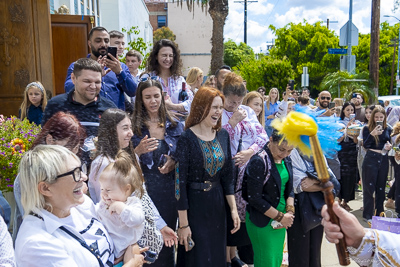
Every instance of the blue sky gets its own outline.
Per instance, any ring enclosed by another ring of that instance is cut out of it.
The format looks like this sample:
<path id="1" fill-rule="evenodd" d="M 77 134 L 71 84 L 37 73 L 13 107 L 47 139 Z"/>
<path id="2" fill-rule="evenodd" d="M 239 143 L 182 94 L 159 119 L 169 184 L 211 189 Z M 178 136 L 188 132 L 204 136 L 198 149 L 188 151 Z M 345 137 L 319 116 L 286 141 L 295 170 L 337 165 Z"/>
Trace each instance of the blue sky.
<path id="1" fill-rule="evenodd" d="M 247 43 L 253 48 L 256 53 L 266 50 L 267 42 L 271 43 L 275 36 L 267 27 L 271 24 L 278 28 L 283 27 L 291 22 L 296 23 L 302 22 L 305 18 L 309 23 L 314 23 L 318 21 L 325 21 L 329 18 L 330 21 L 338 21 L 338 23 L 330 23 L 329 28 L 333 30 L 339 35 L 340 28 L 349 20 L 349 0 L 258 0 L 258 3 L 248 3 L 247 22 Z M 238 43 L 243 41 L 244 33 L 243 27 L 244 15 L 244 6 L 240 3 L 234 3 L 235 0 L 229 0 L 229 14 L 225 25 L 224 32 L 225 41 L 231 39 Z M 371 20 L 371 0 L 367 1 L 363 0 L 353 0 L 353 22 L 359 30 L 360 33 L 369 33 Z M 399 22 L 396 19 L 383 17 L 383 15 L 392 15 L 400 18 L 400 10 L 393 12 L 393 0 L 381 0 L 381 21 L 387 21 L 391 25 Z"/>

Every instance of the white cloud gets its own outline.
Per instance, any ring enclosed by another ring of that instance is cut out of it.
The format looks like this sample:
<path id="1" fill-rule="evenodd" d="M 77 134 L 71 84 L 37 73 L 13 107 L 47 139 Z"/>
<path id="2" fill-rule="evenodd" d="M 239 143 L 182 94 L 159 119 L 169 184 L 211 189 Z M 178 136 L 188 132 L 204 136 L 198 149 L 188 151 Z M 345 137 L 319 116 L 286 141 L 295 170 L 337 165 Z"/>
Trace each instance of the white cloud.
<path id="1" fill-rule="evenodd" d="M 312 24 L 318 21 L 325 21 L 329 18 L 330 21 L 338 21 L 338 23 L 330 23 L 329 28 L 335 31 L 339 37 L 340 29 L 349 19 L 349 0 L 306 0 L 258 0 L 258 3 L 253 3 L 248 5 L 248 20 L 247 27 L 248 33 L 247 37 L 248 43 L 258 53 L 261 47 L 265 52 L 266 42 L 270 42 L 275 37 L 268 27 L 271 24 L 278 28 L 285 27 L 289 22 L 298 23 L 303 22 L 304 19 Z M 225 28 L 225 38 L 230 38 L 237 42 L 243 41 L 243 4 L 234 3 L 234 0 L 229 0 L 229 13 Z M 371 12 L 371 1 L 359 0 L 353 0 L 353 22 L 359 30 L 359 32 L 365 34 L 370 32 Z M 381 0 L 381 22 L 386 21 L 391 25 L 399 22 L 395 18 L 384 18 L 383 15 L 392 15 L 400 18 L 400 13 L 399 9 L 394 15 L 392 12 L 393 4 L 393 0 Z"/>

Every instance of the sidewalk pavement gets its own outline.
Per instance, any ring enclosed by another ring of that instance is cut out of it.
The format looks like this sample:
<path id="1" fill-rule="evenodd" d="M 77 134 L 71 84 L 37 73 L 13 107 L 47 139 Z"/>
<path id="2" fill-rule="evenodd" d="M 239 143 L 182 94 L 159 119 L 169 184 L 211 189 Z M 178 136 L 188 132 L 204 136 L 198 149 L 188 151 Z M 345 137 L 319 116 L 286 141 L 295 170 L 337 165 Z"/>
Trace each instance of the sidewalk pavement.
<path id="1" fill-rule="evenodd" d="M 322 266 L 324 267 L 328 267 L 341 266 L 338 261 L 338 258 L 335 244 L 328 243 L 328 242 L 325 237 L 323 239 L 321 252 L 321 256 Z M 349 202 L 349 206 L 353 209 L 350 213 L 354 214 L 362 225 L 369 228 L 369 225 L 365 222 L 364 221 L 362 215 L 362 211 L 359 209 L 363 206 L 362 197 L 362 192 L 356 192 L 356 196 L 354 201 Z M 351 265 L 347 265 L 352 267 L 355 266 L 359 266 L 353 261 L 351 261 Z"/>

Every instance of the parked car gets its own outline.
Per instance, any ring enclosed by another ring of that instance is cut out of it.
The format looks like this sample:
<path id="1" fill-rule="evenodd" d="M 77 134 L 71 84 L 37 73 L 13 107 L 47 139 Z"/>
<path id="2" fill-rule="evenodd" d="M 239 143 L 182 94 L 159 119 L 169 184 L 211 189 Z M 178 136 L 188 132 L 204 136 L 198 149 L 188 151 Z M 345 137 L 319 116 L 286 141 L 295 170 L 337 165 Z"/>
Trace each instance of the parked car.
<path id="1" fill-rule="evenodd" d="M 385 101 L 388 100 L 390 101 L 389 107 L 396 106 L 400 106 L 400 95 L 389 95 L 385 96 L 379 96 L 378 99 L 379 104 L 383 106 Z"/>

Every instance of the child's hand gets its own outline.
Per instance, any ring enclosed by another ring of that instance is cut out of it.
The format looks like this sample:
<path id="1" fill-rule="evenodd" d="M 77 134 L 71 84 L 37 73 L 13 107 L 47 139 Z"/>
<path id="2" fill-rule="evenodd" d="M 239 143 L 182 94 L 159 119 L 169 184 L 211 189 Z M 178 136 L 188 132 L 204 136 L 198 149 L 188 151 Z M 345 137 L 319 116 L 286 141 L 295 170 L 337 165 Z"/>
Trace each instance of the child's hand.
<path id="1" fill-rule="evenodd" d="M 109 208 L 110 213 L 113 213 L 114 212 L 118 214 L 118 216 L 122 212 L 126 205 L 126 204 L 120 201 L 115 201 L 110 204 L 108 210 Z"/>

